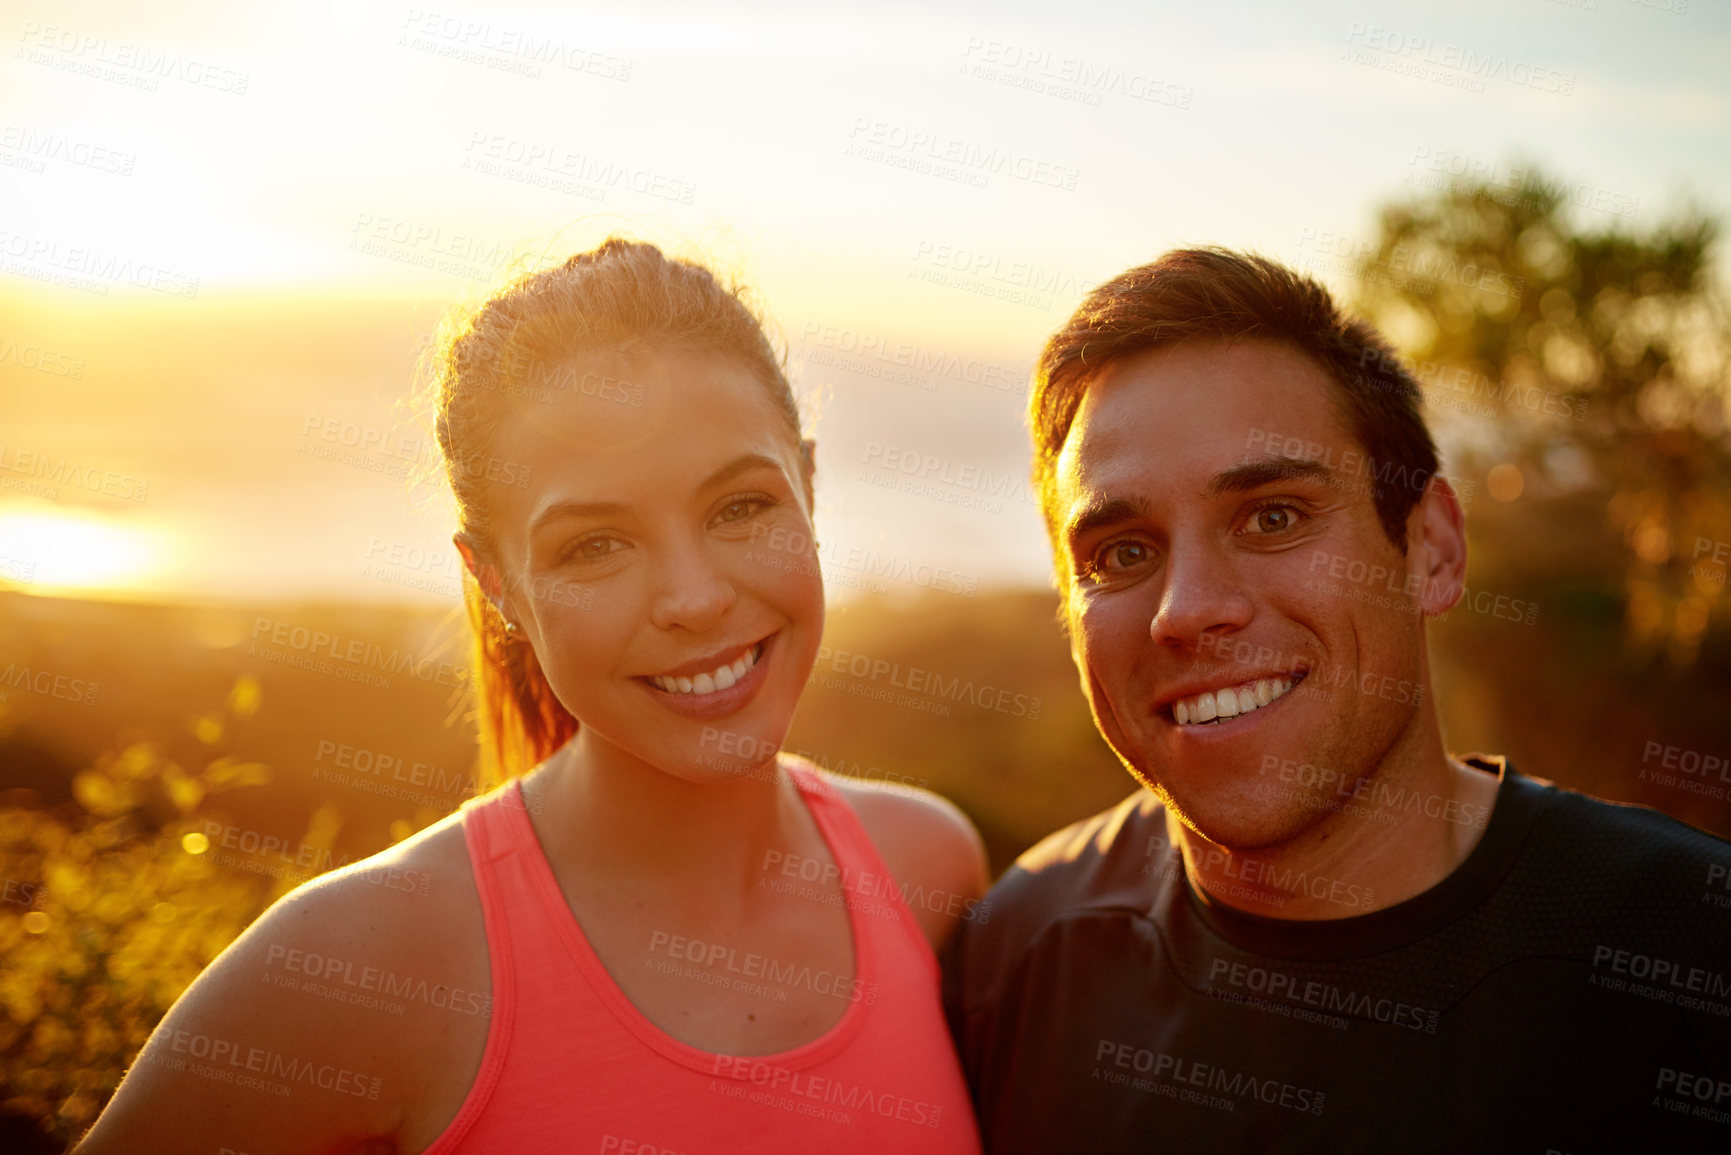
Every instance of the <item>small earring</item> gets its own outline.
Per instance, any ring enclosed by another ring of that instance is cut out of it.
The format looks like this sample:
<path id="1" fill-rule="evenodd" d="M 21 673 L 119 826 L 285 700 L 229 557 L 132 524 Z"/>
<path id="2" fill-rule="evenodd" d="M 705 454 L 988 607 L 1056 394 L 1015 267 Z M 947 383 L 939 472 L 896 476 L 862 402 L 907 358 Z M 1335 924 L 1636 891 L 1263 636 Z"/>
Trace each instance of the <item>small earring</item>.
<path id="1" fill-rule="evenodd" d="M 520 636 L 520 630 L 518 626 L 514 621 L 506 620 L 504 628 L 504 632 L 508 638 L 515 639 Z"/>

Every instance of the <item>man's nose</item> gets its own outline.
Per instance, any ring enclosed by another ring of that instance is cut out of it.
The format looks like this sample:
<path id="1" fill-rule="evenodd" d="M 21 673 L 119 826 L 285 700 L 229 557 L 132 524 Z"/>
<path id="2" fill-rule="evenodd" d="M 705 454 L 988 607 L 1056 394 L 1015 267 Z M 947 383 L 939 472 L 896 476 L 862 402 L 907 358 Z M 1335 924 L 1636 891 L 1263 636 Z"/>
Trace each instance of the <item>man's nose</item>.
<path id="1" fill-rule="evenodd" d="M 1253 602 L 1241 587 L 1231 564 L 1218 553 L 1203 546 L 1183 547 L 1175 544 L 1166 558 L 1165 582 L 1158 607 L 1150 623 L 1150 636 L 1156 644 L 1174 649 L 1196 650 L 1212 632 L 1231 633 L 1249 624 L 1254 612 Z"/>

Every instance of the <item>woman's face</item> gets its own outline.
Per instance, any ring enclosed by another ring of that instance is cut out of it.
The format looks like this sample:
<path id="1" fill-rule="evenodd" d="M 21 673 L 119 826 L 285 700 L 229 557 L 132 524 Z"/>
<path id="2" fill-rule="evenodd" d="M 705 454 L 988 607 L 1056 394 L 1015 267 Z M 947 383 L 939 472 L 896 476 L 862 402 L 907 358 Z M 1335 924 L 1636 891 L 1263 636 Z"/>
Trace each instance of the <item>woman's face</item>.
<path id="1" fill-rule="evenodd" d="M 823 589 L 813 547 L 808 460 L 762 384 L 736 359 L 703 351 L 584 357 L 551 374 L 550 400 L 515 399 L 493 445 L 499 482 L 489 486 L 493 556 L 503 581 L 504 613 L 520 627 L 558 698 L 582 725 L 584 745 L 600 755 L 621 753 L 691 781 L 731 777 L 764 763 L 780 745 L 814 660 L 823 626 Z"/>

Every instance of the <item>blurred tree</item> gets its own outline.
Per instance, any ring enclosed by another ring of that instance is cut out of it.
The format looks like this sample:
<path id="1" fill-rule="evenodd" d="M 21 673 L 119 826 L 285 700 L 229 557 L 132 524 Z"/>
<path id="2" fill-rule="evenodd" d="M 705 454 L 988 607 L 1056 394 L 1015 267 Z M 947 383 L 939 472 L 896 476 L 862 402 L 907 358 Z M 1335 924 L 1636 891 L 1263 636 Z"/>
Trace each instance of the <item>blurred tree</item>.
<path id="1" fill-rule="evenodd" d="M 1603 499 L 1607 529 L 1622 548 L 1605 551 L 1621 588 L 1624 635 L 1641 655 L 1664 651 L 1678 668 L 1693 665 L 1714 612 L 1726 610 L 1726 542 L 1731 542 L 1731 441 L 1727 438 L 1731 333 L 1723 300 L 1712 282 L 1711 254 L 1720 226 L 1693 209 L 1640 230 L 1623 227 L 1621 214 L 1603 226 L 1587 222 L 1577 200 L 1629 213 L 1631 201 L 1557 181 L 1529 166 L 1516 165 L 1503 180 L 1460 182 L 1382 208 L 1378 237 L 1357 260 L 1357 306 L 1410 355 L 1433 411 L 1449 409 L 1464 417 L 1471 452 L 1497 464 L 1488 479 L 1491 496 L 1564 500 L 1587 493 Z"/>
<path id="2" fill-rule="evenodd" d="M 210 844 L 198 820 L 209 796 L 269 780 L 266 767 L 221 753 L 237 726 L 259 709 L 261 688 L 254 677 L 238 679 L 223 708 L 187 721 L 202 768 L 187 771 L 158 743 L 141 740 L 100 758 L 73 778 L 74 805 L 53 810 L 0 808 L 0 866 L 5 881 L 0 910 L 0 1109 L 34 1120 L 64 1143 L 88 1127 L 165 1011 L 206 965 L 250 923 L 286 884 L 219 868 L 210 861 Z"/>

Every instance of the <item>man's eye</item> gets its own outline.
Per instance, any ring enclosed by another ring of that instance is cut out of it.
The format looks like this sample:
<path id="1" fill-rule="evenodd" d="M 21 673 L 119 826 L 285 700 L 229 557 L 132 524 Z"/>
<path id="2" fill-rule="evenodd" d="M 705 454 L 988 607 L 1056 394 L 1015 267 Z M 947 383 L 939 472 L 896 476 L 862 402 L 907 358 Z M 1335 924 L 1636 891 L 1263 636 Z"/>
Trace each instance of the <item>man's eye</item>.
<path id="1" fill-rule="evenodd" d="M 1124 576 L 1129 572 L 1147 563 L 1152 557 L 1152 550 L 1144 543 L 1133 539 L 1107 543 L 1096 554 L 1090 567 L 1091 574 L 1097 582 Z"/>
<path id="2" fill-rule="evenodd" d="M 1280 504 L 1265 506 L 1253 512 L 1251 522 L 1252 532 L 1258 534 L 1277 534 L 1286 532 L 1296 527 L 1300 516 L 1299 512 L 1292 506 Z"/>

